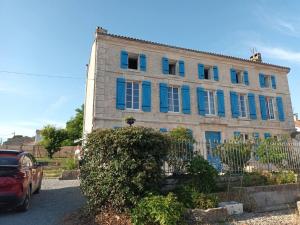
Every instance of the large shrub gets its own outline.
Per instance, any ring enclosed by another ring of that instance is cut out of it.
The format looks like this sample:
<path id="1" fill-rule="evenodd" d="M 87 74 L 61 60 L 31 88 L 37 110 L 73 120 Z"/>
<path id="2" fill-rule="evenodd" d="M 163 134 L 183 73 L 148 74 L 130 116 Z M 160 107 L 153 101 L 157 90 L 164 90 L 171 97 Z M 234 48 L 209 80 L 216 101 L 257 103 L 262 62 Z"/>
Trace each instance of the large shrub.
<path id="1" fill-rule="evenodd" d="M 150 128 L 136 127 L 127 127 L 125 128 L 97 130 L 88 135 L 84 149 L 83 162 L 81 168 L 81 188 L 84 194 L 87 198 L 88 205 L 90 209 L 102 209 L 108 207 L 112 208 L 118 211 L 128 208 L 136 204 L 140 198 L 144 196 L 146 192 L 158 190 L 160 182 L 163 176 L 162 167 L 164 157 L 165 158 L 168 146 L 168 138 L 160 133 Z"/>
<path id="2" fill-rule="evenodd" d="M 208 161 L 203 158 L 203 157 L 199 155 L 194 157 L 188 165 L 187 167 L 187 171 L 190 176 L 191 176 L 190 185 L 196 190 L 200 192 L 208 193 L 216 189 L 216 181 L 218 174 L 217 170 L 211 165 L 210 165 Z"/>
<path id="3" fill-rule="evenodd" d="M 184 208 L 183 204 L 179 202 L 174 194 L 170 193 L 166 196 L 156 195 L 149 196 L 142 199 L 138 204 L 132 211 L 132 221 L 134 225 L 178 225 L 183 223 L 183 218 Z"/>

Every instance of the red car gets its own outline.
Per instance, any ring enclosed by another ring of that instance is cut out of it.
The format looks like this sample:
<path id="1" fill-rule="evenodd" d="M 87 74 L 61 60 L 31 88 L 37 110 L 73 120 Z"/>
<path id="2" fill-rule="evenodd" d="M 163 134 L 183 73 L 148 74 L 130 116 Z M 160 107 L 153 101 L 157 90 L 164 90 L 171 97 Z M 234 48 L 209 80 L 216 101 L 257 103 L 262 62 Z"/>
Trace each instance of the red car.
<path id="1" fill-rule="evenodd" d="M 26 211 L 29 207 L 30 198 L 33 193 L 39 193 L 42 183 L 43 171 L 41 166 L 31 154 L 23 151 L 11 150 L 0 150 L 0 207 L 11 208 L 15 208 L 19 211 Z"/>

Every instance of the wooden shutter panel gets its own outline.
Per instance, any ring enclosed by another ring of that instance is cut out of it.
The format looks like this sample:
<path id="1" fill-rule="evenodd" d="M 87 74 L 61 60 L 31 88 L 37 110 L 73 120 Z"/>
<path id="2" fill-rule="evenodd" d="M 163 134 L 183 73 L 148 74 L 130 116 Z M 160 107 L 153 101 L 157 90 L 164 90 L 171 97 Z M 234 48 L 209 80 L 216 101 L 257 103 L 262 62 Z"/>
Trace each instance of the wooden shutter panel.
<path id="1" fill-rule="evenodd" d="M 139 58 L 140 62 L 140 70 L 142 71 L 146 71 L 147 68 L 146 55 L 142 54 L 140 54 L 140 60 Z"/>
<path id="2" fill-rule="evenodd" d="M 278 116 L 280 121 L 285 121 L 285 117 L 284 110 L 283 106 L 282 97 L 276 97 L 276 101 L 278 110 Z"/>
<path id="3" fill-rule="evenodd" d="M 143 81 L 142 84 L 142 110 L 145 112 L 151 112 L 151 82 L 149 81 Z"/>
<path id="4" fill-rule="evenodd" d="M 117 78 L 116 91 L 116 108 L 122 110 L 126 109 L 125 108 L 125 79 L 121 77 L 119 78 Z"/>
<path id="5" fill-rule="evenodd" d="M 259 75 L 259 79 L 260 87 L 264 88 L 265 87 L 265 83 L 264 74 L 260 73 Z"/>
<path id="6" fill-rule="evenodd" d="M 213 69 L 214 80 L 217 81 L 219 80 L 219 76 L 218 67 L 216 66 L 214 66 Z"/>
<path id="7" fill-rule="evenodd" d="M 160 128 L 160 132 L 164 133 L 168 132 L 167 128 Z"/>
<path id="8" fill-rule="evenodd" d="M 267 139 L 271 137 L 271 134 L 269 133 L 264 133 L 264 138 Z"/>
<path id="9" fill-rule="evenodd" d="M 245 85 L 249 85 L 248 71 L 244 71 L 244 83 Z"/>
<path id="10" fill-rule="evenodd" d="M 239 137 L 241 134 L 242 133 L 238 131 L 234 131 L 234 137 Z"/>
<path id="11" fill-rule="evenodd" d="M 205 116 L 205 93 L 204 88 L 200 87 L 197 87 L 197 97 L 198 107 L 198 111 L 199 115 L 201 115 Z"/>
<path id="12" fill-rule="evenodd" d="M 198 78 L 200 79 L 204 79 L 204 65 L 202 64 L 198 64 Z"/>
<path id="13" fill-rule="evenodd" d="M 179 62 L 179 75 L 183 77 L 184 77 L 185 73 L 185 69 L 184 62 L 185 61 L 181 60 Z"/>
<path id="14" fill-rule="evenodd" d="M 261 116 L 262 120 L 267 120 L 267 113 L 266 100 L 265 96 L 261 95 L 259 97 L 260 104 Z"/>
<path id="15" fill-rule="evenodd" d="M 164 57 L 162 59 L 162 73 L 167 75 L 168 73 L 169 75 L 169 62 L 168 58 Z"/>
<path id="16" fill-rule="evenodd" d="M 221 117 L 225 117 L 225 111 L 224 96 L 224 91 L 222 90 L 217 90 L 217 97 L 218 111 L 218 115 Z"/>
<path id="17" fill-rule="evenodd" d="M 276 78 L 273 74 L 271 77 L 272 88 L 275 89 L 276 89 Z"/>
<path id="18" fill-rule="evenodd" d="M 191 113 L 190 104 L 190 90 L 188 85 L 183 85 L 181 89 L 182 97 L 182 112 L 185 114 L 189 114 Z"/>
<path id="19" fill-rule="evenodd" d="M 168 87 L 166 83 L 160 83 L 160 112 L 162 112 L 167 113 L 168 111 Z"/>
<path id="20" fill-rule="evenodd" d="M 236 77 L 236 73 L 235 69 L 231 68 L 230 70 L 231 82 L 234 84 L 238 83 L 237 82 Z"/>
<path id="21" fill-rule="evenodd" d="M 238 94 L 236 92 L 230 91 L 230 96 L 231 106 L 232 118 L 238 118 L 239 116 L 239 109 L 238 98 Z"/>
<path id="22" fill-rule="evenodd" d="M 122 50 L 120 54 L 120 67 L 123 69 L 128 69 L 128 53 L 126 51 Z"/>
<path id="23" fill-rule="evenodd" d="M 250 119 L 255 120 L 253 119 L 257 119 L 256 106 L 255 99 L 255 95 L 253 93 L 249 93 L 248 96 L 248 103 L 249 107 Z"/>

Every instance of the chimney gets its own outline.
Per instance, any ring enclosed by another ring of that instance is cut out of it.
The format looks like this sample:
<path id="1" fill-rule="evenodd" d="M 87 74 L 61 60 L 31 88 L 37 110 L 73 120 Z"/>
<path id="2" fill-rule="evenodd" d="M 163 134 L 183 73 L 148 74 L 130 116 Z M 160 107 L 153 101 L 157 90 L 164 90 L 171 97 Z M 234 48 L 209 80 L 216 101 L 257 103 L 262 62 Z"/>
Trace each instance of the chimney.
<path id="1" fill-rule="evenodd" d="M 250 58 L 250 60 L 256 62 L 260 62 L 261 64 L 262 60 L 261 53 L 257 52 L 253 54 Z"/>
<path id="2" fill-rule="evenodd" d="M 107 30 L 101 27 L 97 26 L 96 30 L 95 34 L 96 32 L 96 35 L 101 34 L 107 34 Z"/>

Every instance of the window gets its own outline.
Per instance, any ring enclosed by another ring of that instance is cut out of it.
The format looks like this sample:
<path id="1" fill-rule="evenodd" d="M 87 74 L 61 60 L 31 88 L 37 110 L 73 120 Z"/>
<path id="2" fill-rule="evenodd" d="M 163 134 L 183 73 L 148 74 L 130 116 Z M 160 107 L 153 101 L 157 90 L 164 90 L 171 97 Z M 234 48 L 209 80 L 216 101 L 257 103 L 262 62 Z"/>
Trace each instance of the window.
<path id="1" fill-rule="evenodd" d="M 179 89 L 178 87 L 174 87 L 170 86 L 169 88 L 168 86 L 168 111 L 171 112 L 179 112 Z"/>
<path id="2" fill-rule="evenodd" d="M 135 109 L 135 110 L 139 109 L 139 84 L 140 83 L 136 82 L 127 81 L 126 84 L 126 109 Z"/>
<path id="3" fill-rule="evenodd" d="M 247 111 L 246 96 L 243 94 L 239 94 L 238 99 L 239 97 L 239 105 L 240 117 L 245 118 L 247 117 Z"/>
<path id="4" fill-rule="evenodd" d="M 206 90 L 205 93 L 205 114 L 210 115 L 214 115 L 216 114 L 215 109 L 215 95 L 214 91 L 210 90 Z"/>
<path id="5" fill-rule="evenodd" d="M 204 67 L 204 79 L 211 80 L 212 78 L 211 71 L 212 71 L 210 67 Z"/>
<path id="6" fill-rule="evenodd" d="M 268 119 L 275 119 L 275 115 L 274 111 L 275 113 L 274 106 L 274 98 L 270 97 L 266 97 L 266 101 L 267 115 Z"/>
<path id="7" fill-rule="evenodd" d="M 138 70 L 138 58 L 139 58 L 137 54 L 129 54 L 128 57 L 128 67 L 129 69 Z"/>
<path id="8" fill-rule="evenodd" d="M 176 75 L 176 63 L 177 65 L 176 61 L 170 61 L 169 64 L 169 74 L 174 75 Z"/>
<path id="9" fill-rule="evenodd" d="M 270 88 L 271 86 L 271 76 L 267 75 L 265 75 L 263 79 L 264 79 L 264 85 L 266 88 Z"/>
<path id="10" fill-rule="evenodd" d="M 243 83 L 243 72 L 241 71 L 236 71 L 236 83 Z"/>
<path id="11" fill-rule="evenodd" d="M 244 142 L 248 140 L 249 140 L 249 134 L 247 133 L 241 133 L 240 136 L 241 140 Z"/>

